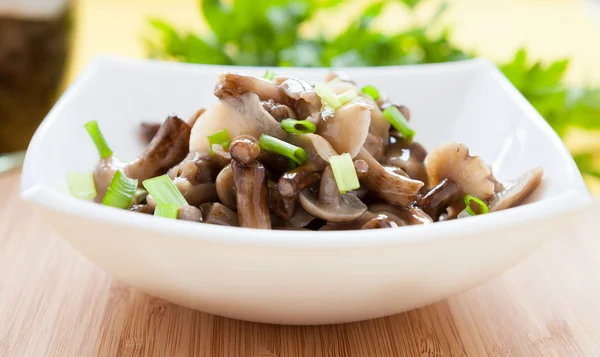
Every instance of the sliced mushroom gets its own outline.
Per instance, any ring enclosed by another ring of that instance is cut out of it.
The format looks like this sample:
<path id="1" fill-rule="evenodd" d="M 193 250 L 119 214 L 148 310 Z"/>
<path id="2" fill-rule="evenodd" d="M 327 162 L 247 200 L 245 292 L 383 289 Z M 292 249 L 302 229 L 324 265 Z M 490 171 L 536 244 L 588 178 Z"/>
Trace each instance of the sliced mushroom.
<path id="1" fill-rule="evenodd" d="M 205 223 L 220 225 L 228 226 L 232 226 L 236 227 L 239 226 L 238 220 L 237 213 L 223 205 L 219 203 L 214 203 L 208 211 L 206 215 Z"/>
<path id="2" fill-rule="evenodd" d="M 175 185 L 182 194 L 188 203 L 195 206 L 208 202 L 215 202 L 218 198 L 215 182 L 209 182 L 193 184 L 189 181 L 185 179 L 181 178 L 177 178 L 173 181 Z"/>
<path id="3" fill-rule="evenodd" d="M 399 227 L 387 214 L 383 213 L 377 213 L 366 211 L 365 213 L 355 220 L 350 222 L 344 223 L 339 223 L 329 222 L 324 226 L 319 229 L 322 230 L 327 231 L 330 230 L 358 230 L 373 229 L 386 228 Z"/>
<path id="4" fill-rule="evenodd" d="M 230 152 L 232 159 L 243 165 L 251 165 L 258 157 L 261 152 L 258 140 L 251 136 L 245 135 L 235 137 L 230 146 Z"/>
<path id="5" fill-rule="evenodd" d="M 376 194 L 381 198 L 390 203 L 403 206 L 409 205 L 416 198 L 419 191 L 423 186 L 423 182 L 405 177 L 385 169 L 378 161 L 374 159 L 366 149 L 362 148 L 357 157 L 357 159 L 363 160 L 368 164 L 369 168 L 366 177 L 365 183 L 369 190 Z"/>
<path id="6" fill-rule="evenodd" d="M 123 167 L 123 165 L 115 155 L 105 159 L 101 159 L 96 166 L 93 175 L 97 194 L 94 201 L 98 203 L 102 202 L 103 199 L 114 176 L 117 171 Z"/>
<path id="7" fill-rule="evenodd" d="M 233 170 L 231 165 L 228 165 L 219 173 L 216 179 L 216 189 L 218 197 L 221 203 L 228 207 L 228 208 L 236 211 L 237 207 L 235 190 L 234 181 Z"/>
<path id="8" fill-rule="evenodd" d="M 307 163 L 284 173 L 280 178 L 278 182 L 279 192 L 285 197 L 292 197 L 297 195 L 301 191 L 309 187 L 315 183 L 322 177 L 319 168 L 311 162 L 307 162 Z"/>
<path id="9" fill-rule="evenodd" d="M 246 93 L 240 96 L 221 99 L 214 105 L 201 115 L 192 129 L 189 148 L 191 152 L 202 154 L 206 156 L 210 154 L 209 142 L 207 137 L 225 128 L 232 138 L 242 135 L 248 135 L 258 138 L 264 133 L 276 137 L 283 140 L 287 135 L 281 127 L 280 123 L 271 116 L 263 107 L 257 95 L 253 93 Z"/>
<path id="10" fill-rule="evenodd" d="M 182 220 L 194 222 L 203 222 L 203 220 L 202 211 L 198 208 L 193 206 L 187 205 L 188 206 L 183 206 L 179 208 L 177 219 Z"/>
<path id="11" fill-rule="evenodd" d="M 369 133 L 369 127 L 371 120 L 371 107 L 367 104 L 363 98 L 358 97 L 337 109 L 333 115 L 322 122 L 317 129 L 317 134 L 326 139 L 337 152 L 342 153 L 349 153 L 353 158 L 357 155 L 364 143 Z"/>
<path id="12" fill-rule="evenodd" d="M 278 121 L 288 118 L 297 119 L 297 116 L 294 110 L 290 107 L 284 104 L 276 103 L 271 99 L 270 100 L 262 102 L 263 108 L 270 114 Z"/>
<path id="13" fill-rule="evenodd" d="M 425 160 L 427 153 L 423 146 L 416 142 L 410 142 L 400 139 L 386 147 L 383 164 L 396 166 L 402 168 L 409 176 L 411 178 L 424 182 L 427 187 L 428 180 L 427 171 L 425 165 Z"/>
<path id="14" fill-rule="evenodd" d="M 539 167 L 525 173 L 513 182 L 507 184 L 505 190 L 496 194 L 490 199 L 489 206 L 490 211 L 497 211 L 513 207 L 519 204 L 529 196 L 540 184 L 543 176 L 543 169 Z"/>
<path id="15" fill-rule="evenodd" d="M 451 180 L 459 186 L 465 194 L 470 194 L 483 200 L 489 199 L 494 193 L 494 183 L 488 179 L 491 173 L 489 168 L 481 158 L 477 156 L 470 156 L 468 147 L 461 143 L 449 143 L 441 146 L 435 149 L 427 155 L 426 162 L 426 166 L 429 179 L 429 183 L 431 187 L 438 185 L 445 179 Z"/>
<path id="16" fill-rule="evenodd" d="M 214 93 L 219 99 L 238 97 L 248 93 L 254 93 L 263 101 L 272 100 L 277 103 L 288 104 L 287 98 L 273 81 L 251 76 L 235 73 L 225 73 L 220 75 L 215 87 Z"/>
<path id="17" fill-rule="evenodd" d="M 311 215 L 325 220 L 329 222 L 348 222 L 356 219 L 366 212 L 367 206 L 351 192 L 341 196 L 330 166 L 327 166 L 322 175 L 318 197 L 313 194 L 310 189 L 306 189 L 300 193 L 299 200 L 303 208 Z"/>
<path id="18" fill-rule="evenodd" d="M 292 144 L 298 146 L 304 149 L 308 156 L 308 161 L 317 167 L 319 171 L 323 170 L 328 163 L 330 157 L 338 154 L 329 142 L 321 136 L 316 134 L 303 134 L 301 135 L 288 135 L 288 141 Z"/>
<path id="19" fill-rule="evenodd" d="M 269 192 L 269 204 L 271 212 L 280 218 L 286 221 L 290 220 L 296 211 L 297 195 L 288 196 L 284 196 L 281 194 L 277 184 L 274 182 L 270 181 L 268 182 Z"/>
<path id="20" fill-rule="evenodd" d="M 141 181 L 164 174 L 171 168 L 183 160 L 188 153 L 188 148 L 190 137 L 190 127 L 182 120 L 175 116 L 171 116 L 166 119 L 150 143 L 141 155 L 124 166 L 124 171 L 127 176 Z"/>
<path id="21" fill-rule="evenodd" d="M 224 149 L 221 145 L 217 144 L 213 144 L 212 146 L 212 150 L 214 154 L 213 159 L 219 163 L 222 167 L 224 167 L 230 163 L 232 159 L 230 153 Z"/>
<path id="22" fill-rule="evenodd" d="M 377 213 L 384 213 L 399 226 L 406 225 L 426 224 L 433 223 L 433 219 L 420 208 L 411 206 L 405 207 L 400 207 L 388 204 L 374 204 L 369 206 L 369 211 Z"/>
<path id="23" fill-rule="evenodd" d="M 137 212 L 147 214 L 153 214 L 155 209 L 152 207 L 146 204 L 137 204 L 139 205 L 134 205 L 129 208 L 129 211 Z"/>
<path id="24" fill-rule="evenodd" d="M 439 219 L 440 215 L 446 211 L 446 209 L 462 198 L 464 194 L 460 186 L 453 181 L 445 178 L 441 183 L 436 186 L 426 194 L 416 201 L 416 206 L 420 208 L 432 218 L 436 221 Z"/>
<path id="25" fill-rule="evenodd" d="M 231 165 L 235 184 L 236 194 L 236 204 L 238 208 L 238 220 L 241 227 L 271 229 L 271 223 L 269 207 L 267 180 L 266 172 L 264 166 L 258 162 L 254 162 L 252 165 L 244 166 L 234 160 Z"/>
<path id="26" fill-rule="evenodd" d="M 363 146 L 376 160 L 381 162 L 384 157 L 386 146 L 384 141 L 381 137 L 368 133 L 368 134 L 364 143 Z"/>
<path id="27" fill-rule="evenodd" d="M 187 122 L 190 127 L 193 127 L 198 118 L 200 118 L 200 116 L 207 110 L 204 108 L 202 108 L 198 110 L 189 118 L 188 118 Z"/>

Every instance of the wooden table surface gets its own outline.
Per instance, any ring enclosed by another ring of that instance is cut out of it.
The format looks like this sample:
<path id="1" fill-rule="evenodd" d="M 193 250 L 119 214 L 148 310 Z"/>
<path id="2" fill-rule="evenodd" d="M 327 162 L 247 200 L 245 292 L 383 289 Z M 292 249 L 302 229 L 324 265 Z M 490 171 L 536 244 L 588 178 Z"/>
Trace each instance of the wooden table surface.
<path id="1" fill-rule="evenodd" d="M 190 310 L 144 294 L 112 278 L 94 266 L 48 229 L 19 197 L 19 171 L 0 176 L 0 333 L 0 356 L 204 356 L 281 356 L 355 356 L 359 357 L 424 356 L 566 356 L 600 356 L 600 242 L 597 230 L 600 204 L 587 213 L 521 264 L 480 287 L 424 308 L 380 319 L 341 325 L 305 327 L 267 325 L 233 320 Z"/>

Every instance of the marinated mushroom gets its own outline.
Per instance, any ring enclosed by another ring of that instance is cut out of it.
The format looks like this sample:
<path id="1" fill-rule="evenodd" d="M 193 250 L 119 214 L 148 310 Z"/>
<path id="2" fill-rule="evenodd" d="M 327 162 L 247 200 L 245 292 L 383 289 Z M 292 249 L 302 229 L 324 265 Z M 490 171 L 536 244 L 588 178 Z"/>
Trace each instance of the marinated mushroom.
<path id="1" fill-rule="evenodd" d="M 141 181 L 164 174 L 172 167 L 178 164 L 185 158 L 188 153 L 188 148 L 190 137 L 190 127 L 182 120 L 175 116 L 169 116 L 159 129 L 155 136 L 141 155 L 124 166 L 124 171 L 127 177 L 137 179 Z"/>
<path id="2" fill-rule="evenodd" d="M 160 126 L 143 123 L 141 129 L 150 142 L 138 158 L 128 163 L 121 163 L 108 146 L 95 121 L 84 125 L 97 148 L 100 159 L 93 174 L 69 175 L 69 189 L 77 198 L 90 199 L 95 187 L 96 202 L 122 209 L 192 222 L 251 228 L 291 230 L 335 230 L 392 228 L 436 222 L 506 209 L 522 203 L 540 184 L 544 170 L 537 168 L 504 185 L 498 181 L 481 158 L 470 156 L 468 148 L 460 143 L 451 143 L 435 148 L 429 153 L 412 138 L 414 130 L 397 115 L 395 108 L 408 120 L 411 114 L 406 106 L 397 105 L 371 85 L 363 87 L 339 74 L 330 73 L 323 83 L 314 83 L 269 72 L 262 78 L 236 73 L 226 73 L 220 76 L 214 90 L 217 100 L 214 105 L 198 111 L 185 122 L 173 115 Z M 405 139 L 401 133 L 411 132 L 409 140 Z M 395 106 L 392 114 L 386 109 Z"/>
<path id="3" fill-rule="evenodd" d="M 299 200 L 303 208 L 312 216 L 320 218 L 329 222 L 334 222 L 338 223 L 352 221 L 360 217 L 367 210 L 367 206 L 351 192 L 343 195 L 340 193 L 332 172 L 331 167 L 327 166 L 321 178 L 320 187 L 316 197 L 310 189 L 306 189 L 300 193 Z"/>
<path id="4" fill-rule="evenodd" d="M 543 168 L 538 167 L 523 174 L 513 182 L 508 183 L 503 191 L 497 193 L 490 199 L 489 206 L 489 210 L 492 212 L 502 210 L 513 207 L 519 204 L 529 196 L 541 183 L 543 175 Z"/>

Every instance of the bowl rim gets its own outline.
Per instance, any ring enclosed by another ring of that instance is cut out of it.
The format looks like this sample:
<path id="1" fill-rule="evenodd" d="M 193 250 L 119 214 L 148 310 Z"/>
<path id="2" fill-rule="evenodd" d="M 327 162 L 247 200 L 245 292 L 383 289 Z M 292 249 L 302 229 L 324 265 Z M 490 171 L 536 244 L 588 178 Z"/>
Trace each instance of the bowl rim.
<path id="1" fill-rule="evenodd" d="M 349 73 L 364 72 L 386 74 L 391 70 L 403 72 L 447 70 L 451 68 L 463 68 L 467 66 L 481 66 L 491 71 L 503 88 L 543 133 L 551 139 L 554 145 L 570 164 L 567 169 L 573 173 L 573 187 L 554 197 L 486 215 L 472 217 L 468 220 L 454 220 L 423 226 L 408 226 L 401 229 L 334 231 L 313 231 L 269 230 L 222 226 L 164 219 L 103 206 L 74 198 L 47 185 L 35 177 L 33 165 L 41 155 L 39 147 L 45 134 L 72 97 L 93 73 L 105 66 L 126 66 L 164 68 L 183 71 L 195 70 L 212 71 L 218 70 L 237 71 L 263 69 L 268 67 L 198 65 L 151 60 L 127 59 L 116 56 L 101 55 L 97 57 L 63 94 L 37 129 L 28 147 L 21 178 L 21 195 L 24 199 L 44 208 L 75 217 L 154 233 L 222 243 L 241 244 L 264 246 L 327 247 L 354 246 L 366 247 L 401 244 L 424 244 L 433 240 L 450 239 L 465 234 L 475 234 L 494 229 L 503 229 L 568 213 L 584 207 L 591 203 L 592 199 L 571 156 L 559 137 L 532 106 L 498 69 L 494 64 L 486 59 L 478 58 L 457 62 L 433 64 L 375 67 L 354 67 L 343 70 Z M 296 68 L 290 67 L 282 70 L 307 73 L 325 71 L 331 68 Z"/>

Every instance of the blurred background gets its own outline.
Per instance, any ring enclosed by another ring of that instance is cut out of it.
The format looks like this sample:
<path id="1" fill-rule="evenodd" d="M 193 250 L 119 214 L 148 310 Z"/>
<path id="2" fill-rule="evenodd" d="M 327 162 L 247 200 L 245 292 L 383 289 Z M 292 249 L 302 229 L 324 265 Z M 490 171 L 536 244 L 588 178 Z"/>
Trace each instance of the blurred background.
<path id="1" fill-rule="evenodd" d="M 394 0 L 386 1 L 348 0 L 257 1 L 253 0 L 222 1 L 204 0 L 0 0 L 0 152 L 13 152 L 24 149 L 32 133 L 58 96 L 96 55 L 106 53 L 138 58 L 148 57 L 175 61 L 273 66 L 370 66 L 454 61 L 476 56 L 483 56 L 495 61 L 509 78 L 533 104 L 566 142 L 592 191 L 600 195 L 600 0 Z"/>

